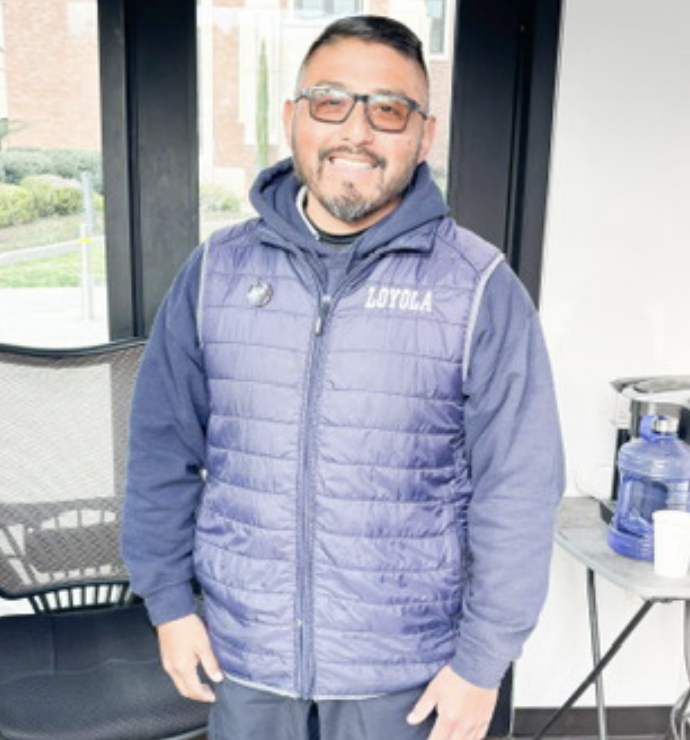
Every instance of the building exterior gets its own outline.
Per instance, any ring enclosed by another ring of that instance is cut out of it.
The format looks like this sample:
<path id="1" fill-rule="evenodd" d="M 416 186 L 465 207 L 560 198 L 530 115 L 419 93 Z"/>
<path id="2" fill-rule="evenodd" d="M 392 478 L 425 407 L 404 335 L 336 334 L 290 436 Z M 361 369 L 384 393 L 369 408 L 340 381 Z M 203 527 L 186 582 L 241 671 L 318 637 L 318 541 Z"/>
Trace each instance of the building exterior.
<path id="1" fill-rule="evenodd" d="M 100 102 L 96 0 L 3 0 L 0 7 L 0 118 L 8 122 L 11 133 L 3 138 L 3 148 L 35 147 L 41 149 L 78 149 L 97 150 L 101 148 Z"/>
<path id="2" fill-rule="evenodd" d="M 220 182 L 242 199 L 258 168 L 289 153 L 282 134 L 281 113 L 283 100 L 292 95 L 298 67 L 305 50 L 321 29 L 338 15 L 361 12 L 391 15 L 411 26 L 423 40 L 427 50 L 432 89 L 432 109 L 438 119 L 438 143 L 431 155 L 431 165 L 442 183 L 445 178 L 454 4 L 445 0 L 198 0 L 199 125 L 201 182 Z M 74 149 L 100 150 L 101 142 L 97 0 L 3 0 L 0 6 L 0 121 L 5 121 L 2 148 Z"/>

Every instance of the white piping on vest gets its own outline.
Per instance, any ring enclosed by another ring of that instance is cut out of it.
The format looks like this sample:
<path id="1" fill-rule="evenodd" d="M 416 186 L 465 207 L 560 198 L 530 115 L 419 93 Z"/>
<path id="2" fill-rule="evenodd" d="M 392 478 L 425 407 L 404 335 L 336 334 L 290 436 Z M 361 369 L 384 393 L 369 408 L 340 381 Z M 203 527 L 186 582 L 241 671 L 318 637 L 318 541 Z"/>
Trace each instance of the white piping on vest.
<path id="1" fill-rule="evenodd" d="M 463 382 L 467 381 L 471 358 L 471 352 L 472 342 L 480 307 L 488 281 L 497 267 L 504 261 L 503 254 L 498 254 L 485 270 L 482 274 L 477 285 L 470 310 L 463 355 Z"/>
<path id="2" fill-rule="evenodd" d="M 203 324 L 203 316 L 204 294 L 206 283 L 206 266 L 208 255 L 210 239 L 206 239 L 201 247 L 202 255 L 200 270 L 200 276 L 197 300 L 196 313 L 196 326 L 198 343 L 202 349 L 204 346 L 202 330 Z"/>

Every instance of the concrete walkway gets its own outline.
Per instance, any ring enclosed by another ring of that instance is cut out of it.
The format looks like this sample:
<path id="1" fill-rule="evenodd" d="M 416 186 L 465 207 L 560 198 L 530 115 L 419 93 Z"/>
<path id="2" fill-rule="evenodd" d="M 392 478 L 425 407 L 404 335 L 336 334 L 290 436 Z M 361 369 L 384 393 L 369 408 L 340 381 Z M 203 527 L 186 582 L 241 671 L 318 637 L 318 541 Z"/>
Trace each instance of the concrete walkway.
<path id="1" fill-rule="evenodd" d="M 107 343 L 108 335 L 106 292 L 104 287 L 95 287 L 89 304 L 80 288 L 0 288 L 0 343 L 47 348 L 75 348 Z"/>

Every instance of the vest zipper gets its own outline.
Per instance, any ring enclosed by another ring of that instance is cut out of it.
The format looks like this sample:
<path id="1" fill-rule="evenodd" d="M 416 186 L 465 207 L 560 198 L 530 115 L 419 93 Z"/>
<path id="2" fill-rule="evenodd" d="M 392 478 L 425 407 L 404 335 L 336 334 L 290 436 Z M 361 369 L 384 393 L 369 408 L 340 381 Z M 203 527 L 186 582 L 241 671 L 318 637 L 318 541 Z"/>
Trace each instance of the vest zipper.
<path id="1" fill-rule="evenodd" d="M 311 698 L 314 692 L 315 675 L 314 664 L 313 605 L 314 506 L 316 497 L 315 470 L 315 450 L 316 410 L 321 389 L 323 358 L 323 339 L 328 319 L 337 300 L 366 270 L 369 266 L 381 257 L 382 253 L 371 255 L 348 274 L 333 294 L 325 294 L 318 287 L 318 301 L 313 334 L 310 344 L 305 376 L 306 395 L 302 413 L 301 436 L 301 471 L 297 492 L 297 577 L 298 597 L 296 618 L 297 688 L 299 696 L 305 699 Z M 302 258 L 301 263 L 311 275 L 315 276 L 313 267 Z"/>
<path id="2" fill-rule="evenodd" d="M 301 467 L 297 491 L 297 548 L 296 552 L 297 568 L 296 639 L 296 679 L 298 695 L 306 700 L 312 696 L 315 682 L 313 624 L 313 559 L 314 537 L 314 509 L 316 490 L 314 479 L 314 445 L 316 422 L 316 409 L 320 392 L 321 367 L 322 363 L 321 337 L 331 304 L 331 296 L 322 292 L 315 270 L 300 254 L 298 259 L 304 269 L 313 279 L 318 292 L 317 309 L 308 354 L 305 376 L 305 397 L 302 413 L 300 451 Z"/>
<path id="3" fill-rule="evenodd" d="M 318 336 L 322 334 L 325 322 L 327 318 L 332 302 L 332 296 L 327 294 L 322 296 L 320 300 L 314 330 L 316 335 Z"/>

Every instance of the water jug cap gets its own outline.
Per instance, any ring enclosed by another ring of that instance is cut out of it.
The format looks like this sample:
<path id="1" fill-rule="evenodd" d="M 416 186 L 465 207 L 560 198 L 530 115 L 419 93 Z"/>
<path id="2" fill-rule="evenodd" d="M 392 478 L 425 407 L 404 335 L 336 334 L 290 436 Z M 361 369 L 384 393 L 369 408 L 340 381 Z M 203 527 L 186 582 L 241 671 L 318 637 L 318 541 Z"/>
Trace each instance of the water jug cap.
<path id="1" fill-rule="evenodd" d="M 678 419 L 670 416 L 662 415 L 655 415 L 651 414 L 643 417 L 640 427 L 640 431 L 642 436 L 647 439 L 654 439 L 663 436 L 676 435 L 678 430 Z"/>
<path id="2" fill-rule="evenodd" d="M 678 419 L 663 415 L 657 415 L 654 419 L 652 427 L 655 432 L 662 434 L 676 434 L 678 430 Z"/>

